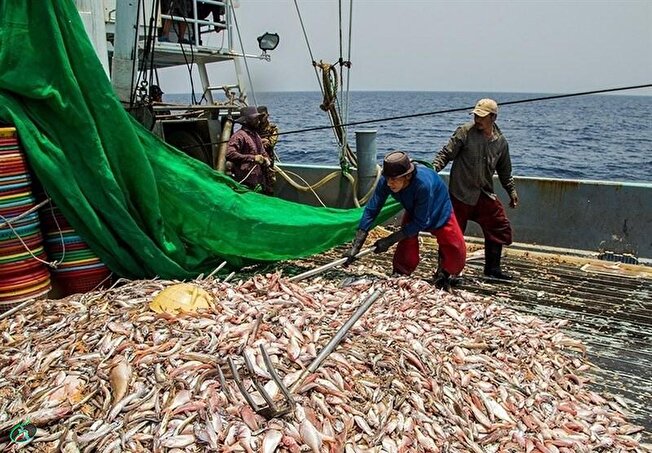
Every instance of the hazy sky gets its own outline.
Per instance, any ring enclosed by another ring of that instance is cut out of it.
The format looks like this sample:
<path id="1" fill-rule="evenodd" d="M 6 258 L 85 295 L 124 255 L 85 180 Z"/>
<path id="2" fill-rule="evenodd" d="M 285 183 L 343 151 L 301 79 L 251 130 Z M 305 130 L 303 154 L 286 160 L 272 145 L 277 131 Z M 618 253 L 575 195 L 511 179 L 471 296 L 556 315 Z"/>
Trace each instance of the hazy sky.
<path id="1" fill-rule="evenodd" d="M 565 93 L 622 86 L 652 83 L 652 0 L 573 1 L 569 0 L 524 1 L 354 0 L 351 51 L 352 68 L 350 82 L 351 90 L 400 90 Z M 247 60 L 257 91 L 311 91 L 319 89 L 293 0 L 240 0 L 236 12 L 246 53 L 259 54 L 256 37 L 266 31 L 280 33 L 280 45 L 272 54 L 272 61 Z M 314 58 L 332 62 L 339 58 L 338 2 L 334 0 L 297 0 Z M 162 71 L 162 84 L 166 92 L 189 92 L 186 69 Z M 232 64 L 213 64 L 209 71 L 212 84 L 234 83 Z M 342 0 L 344 11 L 344 57 L 347 57 L 349 0 Z M 651 89 L 622 93 L 652 95 Z"/>

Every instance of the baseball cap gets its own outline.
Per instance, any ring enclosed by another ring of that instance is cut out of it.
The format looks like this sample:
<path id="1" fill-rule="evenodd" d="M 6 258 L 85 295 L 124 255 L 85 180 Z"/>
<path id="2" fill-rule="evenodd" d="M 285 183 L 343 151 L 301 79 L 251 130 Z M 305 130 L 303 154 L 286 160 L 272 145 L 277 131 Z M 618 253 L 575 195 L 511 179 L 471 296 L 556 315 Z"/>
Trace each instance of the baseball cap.
<path id="1" fill-rule="evenodd" d="M 492 99 L 485 98 L 480 100 L 476 103 L 475 107 L 471 113 L 479 116 L 484 117 L 490 114 L 497 114 L 498 110 L 498 104 Z"/>

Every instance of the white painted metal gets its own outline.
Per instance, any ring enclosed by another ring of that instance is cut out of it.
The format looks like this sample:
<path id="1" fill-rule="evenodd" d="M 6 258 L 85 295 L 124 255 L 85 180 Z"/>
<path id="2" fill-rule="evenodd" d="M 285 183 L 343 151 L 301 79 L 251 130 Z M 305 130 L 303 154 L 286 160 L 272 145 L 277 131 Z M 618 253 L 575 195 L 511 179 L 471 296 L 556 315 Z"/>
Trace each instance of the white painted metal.
<path id="1" fill-rule="evenodd" d="M 107 76 L 109 76 L 109 65 L 107 45 L 106 34 L 106 30 L 103 11 L 104 7 L 101 3 L 94 0 L 74 0 L 86 31 L 94 47 Z"/>
<path id="2" fill-rule="evenodd" d="M 138 61 L 138 55 L 136 48 L 139 27 L 135 27 L 138 5 L 138 0 L 120 0 L 120 5 L 116 12 L 116 30 L 114 42 L 114 51 L 112 61 L 111 81 L 115 92 L 123 103 L 127 103 L 131 100 L 132 91 L 137 73 L 134 69 L 137 65 Z"/>

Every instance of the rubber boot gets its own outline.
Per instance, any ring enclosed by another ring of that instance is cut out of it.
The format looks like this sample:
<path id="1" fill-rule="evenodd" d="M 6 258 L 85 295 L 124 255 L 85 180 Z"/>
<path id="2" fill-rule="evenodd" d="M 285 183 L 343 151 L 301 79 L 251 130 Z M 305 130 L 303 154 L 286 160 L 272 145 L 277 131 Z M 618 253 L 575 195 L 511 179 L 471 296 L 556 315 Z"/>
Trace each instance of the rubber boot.
<path id="1" fill-rule="evenodd" d="M 502 272 L 501 267 L 502 244 L 489 241 L 485 241 L 485 260 L 484 275 L 496 279 L 508 281 L 512 280 L 512 276 Z"/>
<path id="2" fill-rule="evenodd" d="M 438 254 L 438 266 L 435 272 L 434 277 L 434 284 L 436 288 L 443 289 L 448 292 L 450 291 L 452 284 L 450 274 L 442 268 L 442 257 L 440 251 Z"/>

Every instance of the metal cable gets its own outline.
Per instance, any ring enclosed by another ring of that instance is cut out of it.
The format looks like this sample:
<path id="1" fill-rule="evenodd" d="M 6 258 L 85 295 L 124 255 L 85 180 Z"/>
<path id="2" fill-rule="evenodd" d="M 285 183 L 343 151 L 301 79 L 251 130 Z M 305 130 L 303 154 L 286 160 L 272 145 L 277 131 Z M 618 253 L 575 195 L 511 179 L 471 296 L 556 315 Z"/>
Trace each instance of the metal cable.
<path id="1" fill-rule="evenodd" d="M 339 20 L 338 26 L 339 32 L 339 73 L 340 71 L 339 80 L 340 96 L 336 98 L 336 104 L 337 108 L 340 112 L 340 117 L 343 122 L 347 121 L 344 114 L 347 106 L 342 104 L 342 100 L 344 97 L 344 84 L 342 83 L 344 80 L 343 48 L 342 25 L 342 0 L 339 0 L 338 4 Z M 342 137 L 340 147 L 340 155 L 345 154 L 348 146 L 348 132 L 346 127 L 342 127 Z M 355 159 L 348 159 L 350 164 L 356 165 Z"/>
<path id="2" fill-rule="evenodd" d="M 297 0 L 294 0 L 295 7 L 299 18 L 303 33 L 309 53 L 311 62 L 312 62 L 314 71 L 319 85 L 323 95 L 324 89 L 321 82 L 316 66 L 316 62 L 313 55 L 309 42 L 306 31 L 300 11 L 298 5 Z"/>
<path id="3" fill-rule="evenodd" d="M 350 74 L 351 76 L 350 63 L 347 67 L 347 82 L 345 100 L 344 102 L 345 108 L 343 121 L 347 123 L 349 119 L 349 105 L 350 83 Z M 352 5 L 354 0 L 350 0 L 349 23 L 349 29 L 348 46 L 347 57 L 346 61 L 350 62 L 351 60 L 352 32 L 352 17 L 353 9 Z"/>
<path id="4" fill-rule="evenodd" d="M 152 87 L 154 76 L 154 53 L 153 49 L 154 45 L 154 35 L 156 19 L 156 15 L 159 7 L 159 0 L 155 0 L 150 11 L 149 21 L 146 30 L 143 54 L 143 69 L 139 71 L 134 92 L 134 97 L 137 96 L 136 92 L 139 91 L 140 81 L 141 79 L 147 82 L 148 87 Z M 143 1 L 143 11 L 145 11 L 145 5 Z"/>
<path id="5" fill-rule="evenodd" d="M 597 90 L 567 94 L 555 95 L 511 101 L 500 103 L 500 106 L 512 105 L 549 100 L 582 96 L 596 94 L 606 93 L 647 88 L 652 88 L 652 83 L 639 85 Z M 458 108 L 404 115 L 352 122 L 340 125 L 343 126 L 350 126 L 377 123 L 391 121 L 401 119 L 436 115 L 441 114 L 472 110 L 474 106 L 468 107 Z M 317 126 L 315 127 L 276 133 L 277 136 L 294 134 L 321 130 L 330 129 L 334 126 Z M 227 142 L 218 141 L 189 146 L 188 148 L 207 145 L 215 145 Z"/>
<path id="6" fill-rule="evenodd" d="M 252 96 L 254 103 L 254 105 L 258 105 L 255 94 L 254 87 L 251 77 L 250 71 L 248 65 L 247 59 L 244 48 L 239 27 L 238 25 L 234 7 L 232 2 L 230 2 L 231 9 L 233 18 L 235 25 L 242 52 L 243 62 L 244 60 L 245 67 L 247 74 L 247 76 L 251 90 Z"/>
<path id="7" fill-rule="evenodd" d="M 648 88 L 652 88 L 652 83 L 646 84 L 606 89 L 596 90 L 566 94 L 546 96 L 535 98 L 530 98 L 513 101 L 499 102 L 500 106 L 512 105 L 558 99 L 621 91 Z M 340 126 L 351 126 L 384 122 L 401 119 L 412 118 L 464 111 L 472 110 L 474 106 L 457 108 L 403 115 L 367 120 L 346 123 Z M 330 129 L 332 126 L 318 126 L 297 130 L 280 132 L 276 135 L 287 135 L 299 133 L 308 132 L 319 130 Z"/>
<path id="8" fill-rule="evenodd" d="M 184 6 L 184 11 L 183 18 L 185 25 L 184 36 L 179 36 L 180 26 L 176 26 L 175 30 L 177 34 L 178 43 L 182 51 L 185 63 L 189 73 L 189 78 L 191 89 L 191 104 L 198 104 L 194 87 L 194 83 L 192 75 L 193 65 L 194 67 L 195 58 L 194 47 L 191 40 L 188 40 L 192 43 L 188 46 L 190 46 L 190 62 L 188 58 L 184 44 L 180 41 L 184 39 L 185 32 L 188 32 L 189 38 L 191 29 L 187 20 L 187 16 L 188 12 Z M 197 1 L 193 0 L 193 10 L 195 9 Z M 198 37 L 195 36 L 195 39 L 198 40 Z M 196 19 L 196 16 L 193 18 Z"/>

